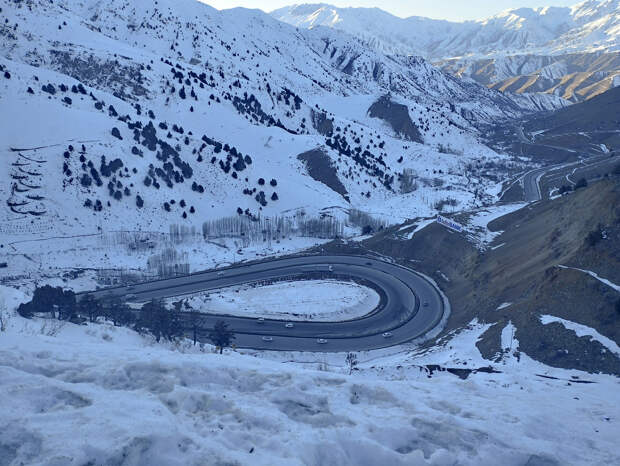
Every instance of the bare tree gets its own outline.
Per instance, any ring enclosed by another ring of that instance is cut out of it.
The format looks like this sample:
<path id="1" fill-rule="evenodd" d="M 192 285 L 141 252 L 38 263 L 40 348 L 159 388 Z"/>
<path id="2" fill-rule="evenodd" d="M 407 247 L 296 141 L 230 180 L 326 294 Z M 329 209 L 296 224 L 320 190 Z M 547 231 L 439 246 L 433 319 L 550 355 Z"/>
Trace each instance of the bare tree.
<path id="1" fill-rule="evenodd" d="M 140 317 L 136 325 L 136 331 L 146 331 L 154 335 L 158 343 L 162 337 L 171 341 L 182 334 L 182 327 L 179 313 L 174 310 L 171 311 L 166 308 L 162 300 L 153 299 L 143 305 L 140 312 Z"/>
<path id="2" fill-rule="evenodd" d="M 126 303 L 122 302 L 120 298 L 113 298 L 113 299 L 106 301 L 103 305 L 105 317 L 113 322 L 114 326 L 129 325 L 133 319 L 133 316 L 129 307 Z"/>
<path id="3" fill-rule="evenodd" d="M 400 189 L 402 194 L 410 193 L 416 191 L 418 188 L 417 177 L 418 179 L 417 173 L 412 169 L 404 169 L 400 177 Z"/>
<path id="4" fill-rule="evenodd" d="M 349 375 L 352 374 L 353 369 L 354 370 L 358 363 L 357 356 L 353 353 L 347 353 L 346 360 L 346 362 L 349 368 Z"/>
<path id="5" fill-rule="evenodd" d="M 100 302 L 94 298 L 91 294 L 87 294 L 79 301 L 77 307 L 80 314 L 88 316 L 90 322 L 95 322 L 99 316 L 103 315 L 103 310 Z"/>
<path id="6" fill-rule="evenodd" d="M 187 301 L 182 304 L 185 309 L 185 314 L 187 317 L 187 327 L 192 333 L 192 338 L 194 347 L 197 343 L 197 336 L 204 322 L 201 313 L 196 311 L 191 307 Z M 175 308 L 179 312 L 181 312 L 181 305 L 182 301 L 174 302 Z"/>
<path id="7" fill-rule="evenodd" d="M 235 337 L 233 332 L 228 329 L 228 325 L 223 321 L 218 321 L 215 325 L 213 330 L 209 334 L 209 338 L 219 349 L 220 354 L 222 354 L 225 347 L 229 347 Z"/>

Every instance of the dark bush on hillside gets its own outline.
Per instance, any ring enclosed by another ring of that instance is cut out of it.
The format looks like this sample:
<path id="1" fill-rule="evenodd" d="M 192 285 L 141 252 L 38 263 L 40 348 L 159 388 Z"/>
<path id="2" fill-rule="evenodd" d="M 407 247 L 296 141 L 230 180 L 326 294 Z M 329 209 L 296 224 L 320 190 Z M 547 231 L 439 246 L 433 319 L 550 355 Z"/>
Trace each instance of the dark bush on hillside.
<path id="1" fill-rule="evenodd" d="M 53 287 L 46 285 L 40 288 L 36 288 L 31 302 L 22 304 L 18 308 L 18 313 L 23 317 L 30 318 L 36 313 L 45 313 L 54 314 L 57 309 L 59 313 L 57 317 L 68 316 L 72 315 L 76 306 L 75 294 L 69 290 L 64 290 L 60 287 Z"/>
<path id="2" fill-rule="evenodd" d="M 90 187 L 92 183 L 92 179 L 88 174 L 84 173 L 81 178 L 80 182 L 83 187 Z"/>
<path id="3" fill-rule="evenodd" d="M 597 229 L 590 232 L 586 237 L 585 242 L 587 246 L 592 247 L 596 246 L 599 242 L 603 239 L 601 230 L 602 229 L 598 228 Z"/>
<path id="4" fill-rule="evenodd" d="M 42 91 L 43 91 L 52 95 L 53 95 L 57 92 L 56 91 L 53 85 L 49 84 L 42 86 Z"/>
<path id="5" fill-rule="evenodd" d="M 124 165 L 121 159 L 117 158 L 113 160 L 108 164 L 106 164 L 105 157 L 102 156 L 100 169 L 101 175 L 106 176 L 104 177 L 109 177 L 118 170 L 124 166 Z"/>
<path id="6" fill-rule="evenodd" d="M 620 298 L 616 301 L 615 305 L 615 309 L 617 314 L 618 313 L 620 316 Z"/>
<path id="7" fill-rule="evenodd" d="M 138 208 L 142 208 L 144 204 L 144 202 L 140 195 L 137 195 L 136 198 L 136 205 Z"/>
<path id="8" fill-rule="evenodd" d="M 620 164 L 619 164 L 615 166 L 612 172 L 615 175 L 620 175 Z"/>
<path id="9" fill-rule="evenodd" d="M 32 302 L 27 302 L 29 303 L 23 303 L 18 306 L 17 311 L 19 315 L 25 318 L 29 318 L 33 317 L 34 313 Z"/>
<path id="10" fill-rule="evenodd" d="M 584 178 L 582 178 L 578 180 L 574 187 L 575 190 L 582 188 L 584 188 L 588 186 L 587 180 Z"/>
<path id="11" fill-rule="evenodd" d="M 111 132 L 112 136 L 113 136 L 121 140 L 123 139 L 118 128 L 116 127 L 114 127 Z"/>
<path id="12" fill-rule="evenodd" d="M 183 331 L 180 317 L 178 312 L 166 309 L 162 301 L 154 299 L 144 304 L 141 309 L 139 318 L 134 328 L 139 332 L 147 332 L 152 334 L 158 342 L 162 337 L 171 341 L 182 335 Z"/>
<path id="13" fill-rule="evenodd" d="M 125 326 L 130 325 L 135 322 L 134 316 L 129 306 L 121 301 L 118 297 L 103 303 L 102 309 L 102 313 L 105 318 L 113 322 L 114 326 Z"/>
<path id="14" fill-rule="evenodd" d="M 267 202 L 265 198 L 265 193 L 262 191 L 261 191 L 255 196 L 255 200 L 264 207 L 267 205 Z"/>

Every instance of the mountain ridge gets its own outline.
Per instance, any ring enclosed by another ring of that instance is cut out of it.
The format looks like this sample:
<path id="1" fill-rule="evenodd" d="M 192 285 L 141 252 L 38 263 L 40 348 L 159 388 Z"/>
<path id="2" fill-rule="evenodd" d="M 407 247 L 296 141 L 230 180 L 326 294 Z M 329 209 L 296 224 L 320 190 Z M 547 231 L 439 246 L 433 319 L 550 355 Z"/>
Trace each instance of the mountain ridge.
<path id="1" fill-rule="evenodd" d="M 538 94 L 555 95 L 574 102 L 588 99 L 620 83 L 620 68 L 617 57 L 620 52 L 620 2 L 616 0 L 588 0 L 570 7 L 550 7 L 510 9 L 485 19 L 459 23 L 419 17 L 400 18 L 377 8 L 337 8 L 325 3 L 295 5 L 272 11 L 271 16 L 300 28 L 318 29 L 323 27 L 341 30 L 359 38 L 371 47 L 389 55 L 414 55 L 426 58 L 445 71 L 459 77 L 466 77 L 491 88 L 521 94 Z"/>
<path id="2" fill-rule="evenodd" d="M 456 22 L 413 16 L 402 18 L 378 8 L 338 8 L 326 3 L 293 5 L 274 10 L 269 14 L 280 20 L 301 28 L 310 28 L 320 26 L 333 27 L 363 38 L 377 49 L 389 54 L 408 54 L 419 55 L 432 60 L 466 56 L 487 56 L 497 53 L 522 52 L 551 54 L 555 53 L 620 50 L 618 39 L 620 35 L 619 23 L 620 5 L 617 0 L 587 0 L 570 7 L 550 7 L 509 9 L 485 19 Z M 433 35 L 429 30 L 417 29 L 431 26 Z M 382 21 L 389 24 L 378 24 Z"/>
<path id="3" fill-rule="evenodd" d="M 173 224 L 199 228 L 206 219 L 233 217 L 253 219 L 302 212 L 324 216 L 323 208 L 363 209 L 394 220 L 434 212 L 442 199 L 450 197 L 454 206 L 490 202 L 499 188 L 496 164 L 505 168 L 507 156 L 492 151 L 481 142 L 479 125 L 545 108 L 563 107 L 567 102 L 553 96 L 537 99 L 506 95 L 441 72 L 420 57 L 387 57 L 345 33 L 325 28 L 309 31 L 298 30 L 256 10 L 219 11 L 193 0 L 160 0 L 157 5 L 141 0 L 129 4 L 120 0 L 79 2 L 30 0 L 10 3 L 3 10 L 10 22 L 0 27 L 3 40 L 0 46 L 0 98 L 7 111 L 0 118 L 7 181 L 0 188 L 5 228 L 18 233 L 25 223 L 31 229 L 50 227 L 54 218 L 55 229 L 70 232 L 122 226 L 160 231 Z M 313 179 L 297 156 L 318 149 L 327 155 L 348 195 L 348 201 L 320 180 Z M 405 127 L 420 134 L 408 140 L 389 127 L 383 117 L 373 118 L 367 111 L 385 95 L 403 111 Z M 401 192 L 400 179 L 407 170 L 422 180 L 416 192 Z M 482 174 L 470 173 L 477 164 L 491 167 Z"/>

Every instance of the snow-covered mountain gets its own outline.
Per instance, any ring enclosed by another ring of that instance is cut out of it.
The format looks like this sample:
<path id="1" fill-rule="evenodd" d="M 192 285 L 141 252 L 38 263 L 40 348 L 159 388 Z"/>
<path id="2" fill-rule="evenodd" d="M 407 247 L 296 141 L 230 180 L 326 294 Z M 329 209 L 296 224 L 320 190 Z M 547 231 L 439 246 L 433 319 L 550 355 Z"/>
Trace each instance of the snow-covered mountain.
<path id="1" fill-rule="evenodd" d="M 486 19 L 458 23 L 419 17 L 399 18 L 377 8 L 339 8 L 326 4 L 312 4 L 294 5 L 276 10 L 271 13 L 275 18 L 302 28 L 325 26 L 342 30 L 361 38 L 379 50 L 389 54 L 421 55 L 431 60 L 465 56 L 487 56 L 491 54 L 540 53 L 548 54 L 574 52 L 620 50 L 620 2 L 616 0 L 587 0 L 572 7 L 521 8 L 508 10 Z"/>
<path id="2" fill-rule="evenodd" d="M 445 74 L 417 57 L 387 57 L 345 33 L 325 28 L 308 31 L 296 29 L 256 10 L 235 9 L 221 12 L 194 0 L 124 1 L 31 0 L 3 3 L 0 54 L 0 124 L 2 227 L 4 234 L 47 231 L 94 232 L 114 229 L 167 230 L 169 224 L 200 226 L 205 220 L 238 215 L 251 218 L 306 212 L 315 216 L 324 208 L 357 208 L 396 220 L 431 213 L 448 197 L 455 209 L 490 199 L 499 188 L 496 167 L 505 159 L 479 142 L 477 124 L 519 115 L 536 108 L 566 104 L 556 97 L 533 99 L 509 96 Z M 404 173 L 417 179 L 417 191 L 400 189 Z"/>
<path id="3" fill-rule="evenodd" d="M 620 71 L 618 56 L 620 52 L 620 0 L 588 0 L 571 7 L 522 8 L 509 10 L 487 19 L 457 23 L 418 17 L 400 18 L 378 9 L 352 8 L 337 8 L 326 4 L 290 6 L 271 12 L 274 17 L 301 28 L 315 28 L 323 26 L 344 31 L 361 39 L 375 49 L 391 55 L 415 55 L 424 57 L 448 72 L 457 76 L 470 78 L 481 84 L 504 91 L 519 93 L 542 93 L 559 96 L 574 101 L 590 98 L 616 85 Z"/>

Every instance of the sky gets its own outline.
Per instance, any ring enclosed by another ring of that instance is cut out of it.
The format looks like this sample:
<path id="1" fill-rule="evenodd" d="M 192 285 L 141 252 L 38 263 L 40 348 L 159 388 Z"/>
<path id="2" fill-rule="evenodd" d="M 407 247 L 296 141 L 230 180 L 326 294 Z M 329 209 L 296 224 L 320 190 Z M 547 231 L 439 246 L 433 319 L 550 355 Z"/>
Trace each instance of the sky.
<path id="1" fill-rule="evenodd" d="M 445 19 L 453 21 L 462 21 L 476 19 L 482 19 L 493 15 L 510 8 L 550 6 L 572 6 L 581 0 L 321 0 L 200 0 L 218 9 L 223 9 L 236 7 L 257 8 L 268 12 L 281 7 L 297 3 L 326 3 L 341 7 L 353 6 L 358 7 L 378 7 L 400 17 L 421 16 L 437 19 Z"/>

